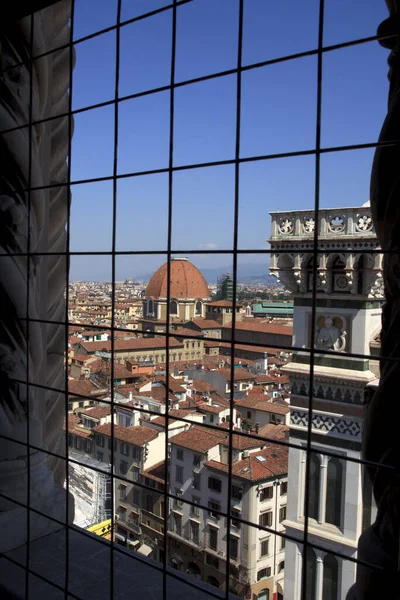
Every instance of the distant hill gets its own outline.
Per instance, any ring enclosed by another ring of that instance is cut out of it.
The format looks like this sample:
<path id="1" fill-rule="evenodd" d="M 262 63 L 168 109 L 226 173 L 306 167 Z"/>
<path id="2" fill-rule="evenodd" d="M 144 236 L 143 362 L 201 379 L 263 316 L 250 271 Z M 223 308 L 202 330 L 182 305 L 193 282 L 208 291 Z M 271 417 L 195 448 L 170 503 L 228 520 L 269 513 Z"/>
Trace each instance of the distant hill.
<path id="1" fill-rule="evenodd" d="M 266 274 L 264 275 L 258 275 L 239 277 L 238 279 L 238 283 L 249 285 L 255 285 L 259 284 L 264 285 L 269 285 L 276 284 L 276 278 L 270 276 L 270 275 Z"/>
<path id="2" fill-rule="evenodd" d="M 266 285 L 275 283 L 277 281 L 268 275 L 268 264 L 250 263 L 238 265 L 238 283 L 251 285 L 262 284 Z M 200 270 L 204 276 L 208 284 L 216 284 L 219 276 L 228 272 L 232 273 L 232 265 L 228 266 L 209 268 L 200 268 Z M 135 275 L 135 280 L 139 280 L 148 281 L 154 273 Z"/>

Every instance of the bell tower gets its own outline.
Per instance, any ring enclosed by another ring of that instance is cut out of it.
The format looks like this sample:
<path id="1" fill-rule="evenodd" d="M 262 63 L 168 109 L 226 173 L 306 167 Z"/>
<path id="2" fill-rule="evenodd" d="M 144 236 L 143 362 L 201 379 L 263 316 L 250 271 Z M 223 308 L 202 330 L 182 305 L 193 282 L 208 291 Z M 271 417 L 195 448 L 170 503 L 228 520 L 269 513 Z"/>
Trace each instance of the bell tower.
<path id="1" fill-rule="evenodd" d="M 309 542 L 328 548 L 327 554 L 310 549 L 306 560 L 310 562 L 310 577 L 317 589 L 329 581 L 338 597 L 355 582 L 355 566 L 349 561 L 339 559 L 328 550 L 355 557 L 357 540 L 362 530 L 371 523 L 371 492 L 361 466 L 350 459 L 360 459 L 365 387 L 378 378 L 377 364 L 371 357 L 370 345 L 379 334 L 381 327 L 381 306 L 383 299 L 382 257 L 374 230 L 368 203 L 358 208 L 319 209 L 317 222 L 312 211 L 272 212 L 270 273 L 292 293 L 294 302 L 292 361 L 284 368 L 290 377 L 291 395 L 290 420 L 290 441 L 305 450 L 289 449 L 289 487 L 288 491 L 287 532 L 301 540 L 303 535 L 306 455 L 306 445 L 309 423 L 311 418 L 311 444 L 314 451 L 310 456 L 308 491 Z M 288 542 L 287 549 L 285 587 L 289 597 L 300 597 L 302 552 L 300 543 Z M 313 380 L 310 392 L 310 361 L 313 357 Z M 315 313 L 313 309 L 314 274 L 316 278 Z M 315 228 L 318 232 L 318 248 L 314 253 Z M 311 417 L 309 407 L 310 393 L 313 399 Z"/>

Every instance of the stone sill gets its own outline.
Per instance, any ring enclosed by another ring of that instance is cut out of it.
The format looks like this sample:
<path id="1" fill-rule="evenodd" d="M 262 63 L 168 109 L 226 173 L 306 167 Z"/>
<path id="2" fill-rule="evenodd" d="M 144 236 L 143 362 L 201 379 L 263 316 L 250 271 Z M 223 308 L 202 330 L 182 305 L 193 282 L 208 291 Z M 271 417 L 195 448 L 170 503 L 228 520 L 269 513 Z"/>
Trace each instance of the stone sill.
<path id="1" fill-rule="evenodd" d="M 77 527 L 69 530 L 69 559 L 68 590 L 72 595 L 68 598 L 110 600 L 110 574 L 111 544 L 94 535 L 82 534 Z M 65 600 L 64 590 L 66 574 L 66 530 L 64 528 L 31 542 L 30 553 L 29 600 L 53 599 L 51 600 Z M 114 560 L 114 580 L 113 599 L 118 600 L 131 600 L 132 596 L 154 600 L 163 600 L 163 573 L 158 569 L 161 564 L 124 549 L 121 545 L 115 545 L 113 554 Z M 25 598 L 25 579 L 26 547 L 25 545 L 5 553 L 0 560 L 0 585 L 5 589 L 0 598 Z M 177 571 L 171 567 L 167 567 L 167 593 L 175 600 L 207 600 L 211 597 L 224 599 L 225 592 Z M 232 600 L 236 600 L 237 596 L 231 594 Z M 51 584 L 40 578 L 46 578 Z"/>

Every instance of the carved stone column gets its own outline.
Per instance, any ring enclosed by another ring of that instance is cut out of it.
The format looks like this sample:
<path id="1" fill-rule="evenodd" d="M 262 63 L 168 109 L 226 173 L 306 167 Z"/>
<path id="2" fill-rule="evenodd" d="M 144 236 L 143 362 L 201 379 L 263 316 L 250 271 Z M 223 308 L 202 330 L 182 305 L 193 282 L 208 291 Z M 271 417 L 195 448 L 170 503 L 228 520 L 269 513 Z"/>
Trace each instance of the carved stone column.
<path id="1" fill-rule="evenodd" d="M 30 16 L 9 27 L 1 40 L 0 55 L 0 128 L 2 132 L 23 126 L 24 128 L 1 134 L 0 191 L 0 299 L 1 305 L 0 328 L 0 377 L 2 383 L 0 401 L 0 478 L 0 552 L 26 543 L 26 510 L 14 502 L 26 504 L 28 483 L 30 483 L 30 506 L 49 516 L 66 522 L 65 491 L 62 486 L 65 475 L 65 460 L 47 456 L 41 449 L 65 455 L 65 444 L 62 428 L 64 412 L 64 394 L 47 392 L 39 387 L 26 385 L 27 375 L 31 384 L 49 385 L 62 390 L 64 386 L 64 328 L 39 321 L 65 320 L 65 302 L 64 298 L 66 271 L 65 257 L 45 257 L 39 253 L 65 252 L 67 207 L 69 200 L 66 186 L 49 189 L 38 189 L 28 194 L 27 187 L 39 188 L 51 184 L 65 184 L 67 180 L 68 120 L 64 117 L 28 127 L 30 112 L 30 69 L 32 64 L 32 121 L 59 115 L 67 111 L 70 65 L 69 49 L 65 49 L 32 61 L 31 50 L 31 20 Z M 64 0 L 35 14 L 33 32 L 33 58 L 69 42 L 70 0 Z M 30 534 L 32 540 L 58 527 L 54 522 L 30 512 Z M 29 453 L 30 471 L 29 477 L 26 443 L 29 429 L 29 444 L 36 447 Z M 35 254 L 27 259 L 27 251 Z M 27 311 L 31 320 L 27 322 Z"/>
<path id="2" fill-rule="evenodd" d="M 399 433 L 400 405 L 398 399 L 400 375 L 400 363 L 388 362 L 383 358 L 380 365 L 380 384 L 367 409 L 364 432 L 363 449 L 364 459 L 392 468 L 370 467 L 368 472 L 373 484 L 374 495 L 377 506 L 377 517 L 375 522 L 361 537 L 359 543 L 359 557 L 383 569 L 381 572 L 358 566 L 356 583 L 347 597 L 365 600 L 379 597 L 392 598 L 399 597 L 400 507 L 400 454 Z M 381 44 L 391 50 L 389 58 L 389 76 L 390 84 L 388 112 L 380 134 L 380 142 L 398 140 L 396 144 L 379 147 L 376 151 L 371 178 L 371 207 L 377 236 L 381 247 L 386 251 L 383 262 L 383 274 L 386 304 L 383 309 L 381 343 L 381 356 L 400 359 L 400 146 L 398 142 L 400 138 L 400 37 L 399 0 L 387 0 L 390 17 L 381 24 L 378 30 L 381 35 L 396 34 L 390 39 L 382 40 Z"/>

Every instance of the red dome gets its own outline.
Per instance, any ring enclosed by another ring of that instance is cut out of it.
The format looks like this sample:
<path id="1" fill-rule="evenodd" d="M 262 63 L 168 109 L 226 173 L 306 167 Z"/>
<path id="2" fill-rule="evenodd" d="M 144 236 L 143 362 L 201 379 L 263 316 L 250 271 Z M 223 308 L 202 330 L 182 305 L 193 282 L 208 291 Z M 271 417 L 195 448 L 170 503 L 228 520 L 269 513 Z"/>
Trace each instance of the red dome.
<path id="1" fill-rule="evenodd" d="M 179 299 L 196 298 L 209 299 L 210 295 L 206 281 L 200 271 L 189 261 L 185 258 L 172 258 L 170 268 L 171 279 L 170 288 L 170 297 Z M 146 297 L 161 298 L 167 298 L 167 275 L 168 263 L 164 263 L 154 274 L 148 284 L 146 292 Z"/>

